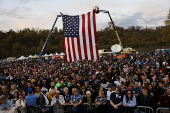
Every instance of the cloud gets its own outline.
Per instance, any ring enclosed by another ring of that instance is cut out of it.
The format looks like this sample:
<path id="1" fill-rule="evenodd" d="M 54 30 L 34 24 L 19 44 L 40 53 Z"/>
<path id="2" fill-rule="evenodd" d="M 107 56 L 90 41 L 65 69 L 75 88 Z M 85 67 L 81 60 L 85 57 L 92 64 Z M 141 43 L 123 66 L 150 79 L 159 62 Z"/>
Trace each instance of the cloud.
<path id="1" fill-rule="evenodd" d="M 163 16 L 155 17 L 154 18 L 154 14 L 150 14 L 153 15 L 153 16 L 150 16 L 144 17 L 144 13 L 142 12 L 137 12 L 135 13 L 130 14 L 132 15 L 119 14 L 115 13 L 111 13 L 111 15 L 115 23 L 115 25 L 122 27 L 127 28 L 130 26 L 147 26 L 145 25 L 155 27 L 161 25 L 159 24 L 163 25 L 163 20 L 167 19 L 166 18 L 166 16 Z"/>
<path id="2" fill-rule="evenodd" d="M 19 0 L 20 2 L 25 4 L 33 1 L 37 1 L 35 0 Z"/>
<path id="3" fill-rule="evenodd" d="M 21 7 L 17 6 L 15 7 L 10 10 L 11 9 L 0 8 L 0 12 L 1 16 L 12 17 L 21 17 L 22 15 L 26 15 L 26 13 L 30 12 L 32 9 L 29 7 Z"/>

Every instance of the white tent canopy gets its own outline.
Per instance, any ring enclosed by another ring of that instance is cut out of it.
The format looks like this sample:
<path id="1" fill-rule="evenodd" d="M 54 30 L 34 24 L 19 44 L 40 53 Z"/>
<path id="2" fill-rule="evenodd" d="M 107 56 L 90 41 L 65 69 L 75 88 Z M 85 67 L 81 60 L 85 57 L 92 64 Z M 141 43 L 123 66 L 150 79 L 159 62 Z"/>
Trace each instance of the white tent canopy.
<path id="1" fill-rule="evenodd" d="M 49 56 L 53 56 L 52 52 L 50 55 L 49 53 Z"/>
<path id="2" fill-rule="evenodd" d="M 56 51 L 55 55 L 59 55 Z"/>
<path id="3" fill-rule="evenodd" d="M 34 56 L 30 55 L 29 54 L 28 58 L 32 58 Z"/>
<path id="4" fill-rule="evenodd" d="M 42 56 L 46 57 L 50 55 L 45 54 Z"/>
<path id="5" fill-rule="evenodd" d="M 61 55 L 65 55 L 62 51 L 60 54 Z"/>
<path id="6" fill-rule="evenodd" d="M 27 60 L 28 58 L 23 56 L 23 55 L 16 60 Z"/>

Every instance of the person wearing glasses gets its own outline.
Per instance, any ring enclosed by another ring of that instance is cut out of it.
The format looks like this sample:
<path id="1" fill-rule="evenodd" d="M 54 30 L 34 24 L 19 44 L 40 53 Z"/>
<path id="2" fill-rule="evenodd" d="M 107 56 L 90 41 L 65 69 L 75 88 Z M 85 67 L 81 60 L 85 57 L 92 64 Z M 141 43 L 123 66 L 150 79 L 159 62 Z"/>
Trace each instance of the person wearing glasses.
<path id="1" fill-rule="evenodd" d="M 125 112 L 128 113 L 134 113 L 134 110 L 137 104 L 136 99 L 137 98 L 133 95 L 132 91 L 128 90 L 127 91 L 125 96 L 124 94 L 123 101 L 123 105 L 125 109 Z"/>
<path id="2" fill-rule="evenodd" d="M 73 95 L 71 95 L 70 103 L 73 105 L 73 112 L 76 113 L 84 113 L 84 111 L 83 107 L 84 107 L 82 103 L 82 96 L 81 95 L 77 93 L 77 89 L 75 88 L 73 88 L 72 91 Z"/>
<path id="3" fill-rule="evenodd" d="M 123 94 L 121 92 L 121 88 L 119 87 L 115 87 L 115 91 L 113 94 L 112 92 L 110 96 L 110 100 L 111 108 L 109 109 L 109 113 L 122 113 L 122 108 L 123 98 Z"/>

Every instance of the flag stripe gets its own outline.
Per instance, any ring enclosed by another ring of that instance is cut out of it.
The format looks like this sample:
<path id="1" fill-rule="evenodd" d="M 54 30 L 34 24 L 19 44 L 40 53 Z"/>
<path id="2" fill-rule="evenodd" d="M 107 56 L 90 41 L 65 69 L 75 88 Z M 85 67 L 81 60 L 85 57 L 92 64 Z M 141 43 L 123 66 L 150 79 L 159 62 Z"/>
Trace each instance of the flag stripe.
<path id="1" fill-rule="evenodd" d="M 89 41 L 90 48 L 91 60 L 95 59 L 94 58 L 93 51 L 92 43 L 93 45 L 92 41 L 91 28 L 90 24 L 91 26 L 91 19 L 90 18 L 92 14 L 91 15 L 89 11 L 88 16 L 88 27 Z"/>
<path id="2" fill-rule="evenodd" d="M 84 52 L 85 59 L 89 60 L 88 59 L 87 52 L 86 41 L 85 28 L 85 14 L 83 14 L 82 17 L 82 36 L 83 40 Z"/>
<path id="3" fill-rule="evenodd" d="M 65 54 L 66 55 L 65 58 L 66 56 L 68 63 L 70 61 L 68 53 L 68 47 L 67 38 L 65 36 L 65 49 L 66 47 Z"/>
<path id="4" fill-rule="evenodd" d="M 82 55 L 81 52 L 82 54 L 80 43 L 80 38 L 77 38 L 77 44 L 79 56 L 79 60 L 82 60 Z"/>
<path id="5" fill-rule="evenodd" d="M 88 51 L 87 52 L 88 60 L 92 60 L 91 59 L 90 47 L 89 36 L 88 28 L 89 30 L 88 26 L 89 28 L 88 23 L 88 15 L 90 13 L 88 13 L 86 14 L 85 15 L 85 33 L 86 43 L 86 47 Z"/>
<path id="6" fill-rule="evenodd" d="M 80 21 L 79 22 L 79 42 L 81 43 L 79 43 L 81 51 L 81 60 L 85 59 L 84 50 L 84 46 L 82 32 L 82 16 L 83 15 L 79 16 Z"/>
<path id="7" fill-rule="evenodd" d="M 65 56 L 65 60 L 68 61 L 67 58 L 66 47 L 65 36 L 64 38 L 64 46 Z"/>
<path id="8" fill-rule="evenodd" d="M 76 58 L 75 61 L 76 59 L 79 60 L 79 53 L 81 54 L 81 52 L 79 52 L 79 50 L 81 48 L 78 48 L 78 40 L 77 39 L 79 38 L 73 38 L 74 40 L 74 46 Z"/>
<path id="9" fill-rule="evenodd" d="M 74 61 L 73 50 L 72 46 L 72 42 L 71 37 L 69 37 L 70 49 L 71 56 L 72 62 Z"/>
<path id="10" fill-rule="evenodd" d="M 70 62 L 72 62 L 71 53 L 70 46 L 69 37 L 67 37 L 68 50 L 68 54 L 69 56 Z"/>
<path id="11" fill-rule="evenodd" d="M 95 44 L 96 49 L 97 59 L 99 58 L 98 51 L 98 43 L 97 38 L 96 25 L 95 14 L 95 10 L 93 10 L 93 22 L 94 32 Z"/>
<path id="12" fill-rule="evenodd" d="M 75 46 L 74 42 L 74 38 L 72 37 L 71 39 L 72 45 L 73 57 L 74 62 L 76 59 Z"/>
<path id="13" fill-rule="evenodd" d="M 92 13 L 90 17 L 91 21 L 91 29 L 92 41 L 92 45 L 93 49 L 94 59 L 97 59 L 97 55 L 96 51 L 95 40 L 94 31 L 94 29 L 93 25 L 94 27 L 93 22 L 93 11 L 90 13 Z"/>

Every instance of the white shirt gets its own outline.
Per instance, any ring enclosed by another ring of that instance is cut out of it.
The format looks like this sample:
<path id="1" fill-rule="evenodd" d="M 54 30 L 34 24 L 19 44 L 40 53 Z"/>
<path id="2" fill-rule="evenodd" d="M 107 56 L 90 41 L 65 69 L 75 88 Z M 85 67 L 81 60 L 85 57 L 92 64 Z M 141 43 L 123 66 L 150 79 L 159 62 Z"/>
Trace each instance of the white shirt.
<path id="1" fill-rule="evenodd" d="M 114 83 L 118 86 L 120 86 L 121 85 L 119 81 L 115 81 Z"/>
<path id="2" fill-rule="evenodd" d="M 21 100 L 20 102 L 19 98 L 16 102 L 15 107 L 22 107 L 20 106 L 25 107 L 25 100 Z"/>
<path id="3" fill-rule="evenodd" d="M 65 104 L 65 101 L 63 95 L 59 95 L 59 102 L 61 105 Z M 55 104 L 57 99 L 56 98 L 54 95 L 51 102 L 51 105 Z"/>
<path id="4" fill-rule="evenodd" d="M 107 94 L 107 100 L 110 100 L 110 97 L 111 93 L 116 92 L 114 91 L 110 92 L 108 89 Z"/>

